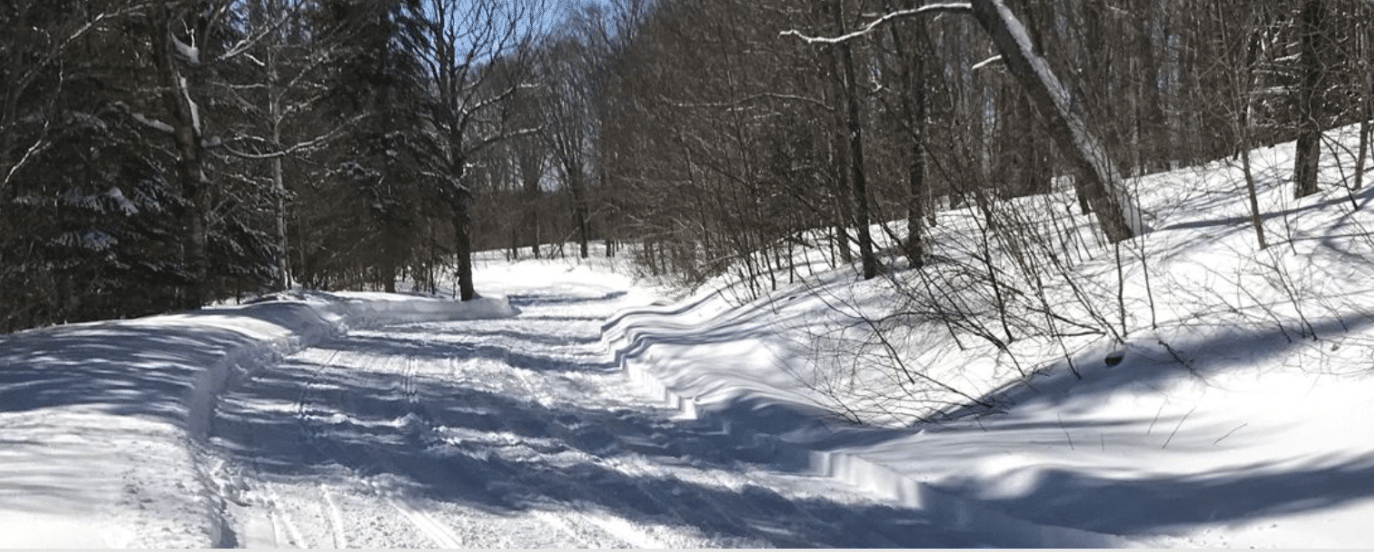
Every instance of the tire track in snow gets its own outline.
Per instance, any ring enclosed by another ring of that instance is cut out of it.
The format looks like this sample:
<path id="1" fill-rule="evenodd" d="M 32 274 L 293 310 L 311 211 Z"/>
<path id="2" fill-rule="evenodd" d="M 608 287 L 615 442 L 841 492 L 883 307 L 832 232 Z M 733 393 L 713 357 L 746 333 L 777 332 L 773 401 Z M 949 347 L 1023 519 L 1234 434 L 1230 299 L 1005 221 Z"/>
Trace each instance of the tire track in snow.
<path id="1" fill-rule="evenodd" d="M 276 486 L 270 483 L 265 483 L 264 487 L 267 493 L 268 505 L 271 509 L 268 513 L 273 526 L 275 547 L 280 547 L 284 542 L 296 547 L 310 547 L 291 515 L 283 508 L 281 496 L 276 492 Z M 286 535 L 280 535 L 283 530 Z"/>
<path id="2" fill-rule="evenodd" d="M 643 464 L 652 463 L 639 454 L 626 454 L 626 435 L 634 436 L 640 428 L 611 415 L 599 420 L 587 420 L 570 414 L 545 421 L 545 429 L 551 438 L 585 449 L 600 449 L 601 456 L 591 456 L 585 460 L 603 468 L 608 472 L 629 475 L 628 482 L 640 501 L 648 501 L 674 525 L 684 527 L 714 526 L 744 538 L 752 547 L 762 543 L 805 544 L 740 523 L 736 519 L 737 512 L 730 512 L 710 498 L 691 490 L 692 485 L 676 485 L 667 492 L 650 487 L 644 480 L 663 481 L 647 470 L 636 469 L 631 459 Z M 556 372 L 547 373 L 518 367 L 500 367 L 520 389 L 507 388 L 504 392 L 516 396 L 526 396 L 533 402 L 551 410 L 557 410 L 560 402 L 578 398 L 610 398 L 585 396 L 590 390 L 575 378 Z M 632 520 L 587 508 L 585 504 L 567 504 L 562 510 L 577 514 L 563 517 L 565 521 L 578 520 L 582 525 L 591 524 L 637 548 L 674 547 L 641 526 L 650 519 Z M 606 489 L 587 482 L 571 480 L 563 484 L 570 494 L 587 497 L 607 493 Z M 681 534 L 675 536 L 679 546 L 710 546 L 709 536 Z M 494 375 L 479 372 L 484 363 L 469 363 L 472 377 L 490 377 Z M 710 487 L 729 488 L 724 480 L 709 481 Z M 626 504 L 628 511 L 636 504 Z"/>
<path id="3" fill-rule="evenodd" d="M 455 549 L 467 548 L 466 544 L 458 536 L 428 513 L 422 510 L 413 507 L 404 500 L 388 497 L 385 501 L 394 508 L 413 524 L 428 538 L 440 548 Z"/>
<path id="4" fill-rule="evenodd" d="M 425 426 L 418 429 L 423 437 L 438 431 L 432 424 L 434 410 L 420 400 L 419 384 L 422 360 L 414 355 L 394 355 L 350 354 L 339 365 L 335 365 L 336 352 L 322 369 L 346 369 L 355 374 L 399 375 L 391 390 L 403 398 L 404 410 L 389 413 L 402 430 L 406 422 L 418 418 Z M 388 489 L 374 481 L 368 481 L 373 494 L 428 540 L 442 548 L 466 547 L 467 541 L 457 534 L 439 517 L 397 491 Z M 363 457 L 346 455 L 337 450 L 325 450 L 325 454 L 363 480 L 365 472 L 402 472 L 386 460 L 381 445 L 365 444 Z M 580 525 L 587 526 L 563 514 L 548 513 L 540 516 L 531 516 L 533 520 L 547 522 L 550 528 L 575 538 L 590 532 L 586 527 L 570 528 Z M 301 412 L 328 412 L 334 402 L 312 385 L 303 396 Z M 338 506 L 327 496 L 330 523 L 336 542 L 347 542 L 344 519 Z M 306 415 L 301 421 L 309 427 L 309 432 L 316 440 L 330 430 L 318 416 Z M 339 397 L 342 411 L 357 411 L 346 397 Z M 604 537 L 598 544 L 606 544 Z M 561 543 L 544 543 L 556 546 Z M 527 528 L 524 533 L 534 533 Z M 612 540 L 611 544 L 623 544 Z"/>
<path id="5" fill-rule="evenodd" d="M 333 548 L 340 549 L 348 547 L 348 541 L 344 526 L 344 519 L 341 510 L 326 486 L 321 484 L 319 489 L 323 498 L 322 504 L 328 508 L 327 513 L 327 519 L 330 524 L 333 541 Z"/>

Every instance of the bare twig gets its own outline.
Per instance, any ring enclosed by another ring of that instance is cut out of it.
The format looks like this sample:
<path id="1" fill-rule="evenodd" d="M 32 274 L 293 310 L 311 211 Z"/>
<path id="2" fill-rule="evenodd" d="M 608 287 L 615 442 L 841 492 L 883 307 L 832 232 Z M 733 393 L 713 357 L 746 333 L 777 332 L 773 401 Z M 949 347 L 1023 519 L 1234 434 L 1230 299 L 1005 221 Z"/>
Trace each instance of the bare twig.
<path id="1" fill-rule="evenodd" d="M 1182 417 L 1179 422 L 1164 443 L 1161 448 L 1163 449 L 1167 447 L 1188 417 L 1196 410 L 1196 406 Z"/>
<path id="2" fill-rule="evenodd" d="M 883 24 L 901 17 L 924 15 L 939 13 L 972 13 L 972 6 L 968 3 L 941 3 L 927 5 L 915 8 L 892 12 L 872 21 L 859 30 L 837 37 L 814 37 L 806 35 L 797 30 L 790 30 L 782 32 L 779 36 L 794 36 L 810 44 L 837 44 L 867 35 Z"/>

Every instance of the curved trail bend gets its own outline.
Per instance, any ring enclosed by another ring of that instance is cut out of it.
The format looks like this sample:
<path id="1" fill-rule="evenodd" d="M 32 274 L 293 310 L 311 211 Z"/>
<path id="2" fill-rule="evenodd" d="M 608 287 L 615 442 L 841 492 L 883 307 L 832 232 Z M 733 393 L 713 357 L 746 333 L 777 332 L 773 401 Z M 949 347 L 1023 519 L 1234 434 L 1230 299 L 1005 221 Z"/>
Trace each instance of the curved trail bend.
<path id="1" fill-rule="evenodd" d="M 789 472 L 772 462 L 771 451 L 747 447 L 705 424 L 677 419 L 633 388 L 613 365 L 599 340 L 600 322 L 625 305 L 622 293 L 583 285 L 544 289 L 510 298 L 523 314 L 512 319 L 412 324 L 355 332 L 289 357 L 220 398 L 211 431 L 212 454 L 221 462 L 211 473 L 227 504 L 228 544 L 249 547 L 437 547 L 450 548 L 637 547 L 962 547 L 976 541 L 929 525 L 918 511 L 892 507 L 832 480 Z"/>

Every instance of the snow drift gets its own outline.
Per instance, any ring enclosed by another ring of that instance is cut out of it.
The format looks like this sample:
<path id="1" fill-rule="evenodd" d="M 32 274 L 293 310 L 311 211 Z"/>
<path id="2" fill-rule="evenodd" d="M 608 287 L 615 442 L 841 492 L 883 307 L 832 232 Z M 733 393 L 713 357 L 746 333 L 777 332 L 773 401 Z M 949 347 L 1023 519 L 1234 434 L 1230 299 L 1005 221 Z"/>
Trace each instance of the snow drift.
<path id="1" fill-rule="evenodd" d="M 1154 230 L 1115 249 L 1084 232 L 1091 220 L 1073 213 L 1071 192 L 1013 200 L 1007 210 L 1030 214 L 1017 224 L 1037 225 L 1036 213 L 1062 212 L 1050 234 L 1076 256 L 1062 283 L 1044 286 L 1045 305 L 1060 317 L 1109 323 L 1056 340 L 1035 334 L 1034 323 L 1015 329 L 1016 340 L 995 345 L 917 318 L 892 316 L 906 306 L 899 292 L 920 287 L 914 271 L 895 270 L 887 281 L 857 281 L 851 270 L 817 271 L 815 251 L 796 261 L 814 274 L 754 299 L 725 277 L 679 304 L 622 313 L 605 326 L 605 338 L 626 373 L 691 416 L 713 419 L 730 430 L 801 449 L 812 470 L 864 486 L 913 506 L 936 509 L 935 518 L 1004 534 L 1024 546 L 1369 546 L 1374 536 L 1364 521 L 1374 514 L 1374 421 L 1374 368 L 1374 293 L 1361 283 L 1374 276 L 1374 216 L 1368 209 L 1374 191 L 1348 189 L 1355 129 L 1329 132 L 1320 195 L 1294 200 L 1291 191 L 1292 143 L 1250 151 L 1259 176 L 1260 204 L 1266 231 L 1284 241 L 1261 251 L 1254 237 L 1239 161 L 1227 160 L 1132 180 Z M 925 271 L 947 270 L 969 251 L 992 260 L 1000 278 L 1018 276 L 1005 250 L 976 243 L 981 215 L 973 206 L 941 212 L 927 244 L 940 261 Z M 893 359 L 950 388 L 902 377 Z M 986 309 L 972 322 L 998 328 L 995 309 Z M 876 328 L 889 332 L 886 342 L 864 341 Z"/>
<path id="2" fill-rule="evenodd" d="M 0 547 L 210 547 L 225 544 L 216 476 L 201 460 L 199 448 L 218 396 L 269 363 L 350 329 L 400 323 L 513 316 L 518 312 L 503 299 L 482 299 L 465 303 L 429 297 L 365 293 L 306 293 L 281 294 L 246 306 L 207 308 L 180 314 L 59 326 L 0 336 L 0 426 L 6 428 L 0 453 L 0 528 Z"/>

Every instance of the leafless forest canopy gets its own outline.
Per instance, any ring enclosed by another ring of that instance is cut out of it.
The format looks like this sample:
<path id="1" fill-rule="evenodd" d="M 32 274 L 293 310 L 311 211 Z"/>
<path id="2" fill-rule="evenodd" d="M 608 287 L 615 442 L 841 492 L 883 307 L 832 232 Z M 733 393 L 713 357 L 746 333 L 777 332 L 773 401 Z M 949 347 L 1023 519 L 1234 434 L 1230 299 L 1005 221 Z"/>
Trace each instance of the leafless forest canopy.
<path id="1" fill-rule="evenodd" d="M 989 233 L 1018 231 L 1006 203 L 1019 197 L 1071 189 L 1073 211 L 1094 213 L 1104 243 L 1119 243 L 1147 230 L 1132 213 L 1130 178 L 1297 140 L 1293 195 L 1315 193 L 1323 130 L 1362 122 L 1353 188 L 1362 187 L 1374 104 L 1374 1 L 1357 0 L 982 0 L 966 3 L 902 0 L 580 0 L 565 6 L 549 0 L 8 0 L 0 5 L 0 330 L 167 311 L 298 284 L 323 289 L 392 289 L 401 277 L 436 290 L 456 274 L 462 298 L 472 297 L 472 251 L 505 250 L 510 257 L 616 255 L 633 259 L 644 273 L 692 285 L 729 272 L 760 292 L 796 275 L 790 260 L 797 248 L 823 248 L 834 266 L 854 265 L 866 277 L 954 257 L 923 240 L 938 210 L 965 205 L 983 212 Z M 1052 267 L 1068 261 L 1032 244 L 1013 248 Z M 997 269 L 966 280 L 999 295 Z M 898 247 L 878 248 L 872 232 L 887 234 Z"/>

